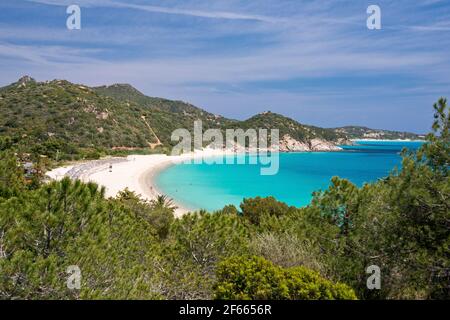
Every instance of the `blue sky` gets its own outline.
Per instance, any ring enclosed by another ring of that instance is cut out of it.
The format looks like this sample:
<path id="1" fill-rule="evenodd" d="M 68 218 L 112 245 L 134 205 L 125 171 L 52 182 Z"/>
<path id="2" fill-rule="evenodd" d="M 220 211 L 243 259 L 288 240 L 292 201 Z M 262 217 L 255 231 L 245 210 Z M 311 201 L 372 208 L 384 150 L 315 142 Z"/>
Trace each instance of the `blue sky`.
<path id="1" fill-rule="evenodd" d="M 429 131 L 432 119 L 432 104 L 441 96 L 450 96 L 450 0 L 393 0 L 389 1 L 363 0 L 256 0 L 252 1 L 230 0 L 161 0 L 1 0 L 0 7 L 0 85 L 7 85 L 27 73 L 38 80 L 63 79 L 89 85 L 129 83 L 148 95 L 183 100 L 224 116 L 241 119 L 266 110 L 282 113 L 303 123 L 329 127 L 348 125 L 364 125 L 369 127 L 424 132 Z M 82 29 L 69 31 L 66 27 L 66 7 L 77 3 L 82 9 Z M 382 30 L 368 30 L 366 26 L 366 8 L 372 4 L 380 5 L 382 12 Z"/>

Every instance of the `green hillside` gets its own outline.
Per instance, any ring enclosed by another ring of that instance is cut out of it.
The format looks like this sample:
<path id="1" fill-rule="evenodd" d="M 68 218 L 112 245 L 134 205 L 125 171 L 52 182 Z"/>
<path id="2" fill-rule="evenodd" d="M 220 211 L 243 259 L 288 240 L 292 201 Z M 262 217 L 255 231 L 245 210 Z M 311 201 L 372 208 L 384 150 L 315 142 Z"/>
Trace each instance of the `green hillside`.
<path id="1" fill-rule="evenodd" d="M 185 102 L 152 97 L 147 96 L 128 84 L 115 84 L 110 86 L 104 86 L 92 88 L 94 91 L 103 96 L 113 98 L 123 103 L 134 104 L 141 106 L 152 115 L 147 120 L 163 143 L 169 147 L 177 142 L 171 142 L 171 134 L 176 129 L 183 128 L 193 132 L 194 121 L 201 120 L 204 130 L 212 128 L 217 128 L 222 129 L 238 123 L 238 121 L 226 118 L 222 116 L 210 113 L 202 109 Z"/>
<path id="2" fill-rule="evenodd" d="M 346 139 L 346 135 L 333 130 L 316 127 L 314 126 L 304 125 L 290 118 L 269 111 L 254 116 L 237 124 L 233 124 L 229 127 L 239 127 L 243 129 L 256 128 L 275 129 L 279 129 L 280 138 L 287 134 L 299 141 L 307 141 L 311 139 L 317 138 L 335 142 L 340 142 Z"/>
<path id="3" fill-rule="evenodd" d="M 177 101 L 154 97 L 150 97 L 145 95 L 129 84 L 116 84 L 109 86 L 101 86 L 92 88 L 96 93 L 116 99 L 123 102 L 133 102 L 142 106 L 157 109 L 174 113 L 180 113 L 186 116 L 195 116 L 198 118 L 208 119 L 212 121 L 216 121 L 222 118 L 222 121 L 231 121 L 224 118 L 213 114 L 185 102 Z"/>
<path id="4" fill-rule="evenodd" d="M 62 80 L 56 80 L 48 82 L 37 82 L 30 78 L 22 78 L 21 80 L 3 89 L 0 93 L 0 134 L 9 136 L 22 140 L 25 148 L 30 145 L 40 146 L 44 149 L 52 148 L 68 154 L 77 154 L 79 149 L 100 148 L 110 149 L 119 148 L 148 148 L 151 143 L 156 143 L 157 139 L 143 119 L 151 116 L 147 109 L 136 104 L 124 103 L 98 94 L 86 86 L 73 84 Z M 41 150 L 45 153 L 51 153 L 50 150 Z"/>
<path id="5" fill-rule="evenodd" d="M 128 84 L 115 84 L 110 86 L 106 86 L 91 88 L 101 95 L 113 98 L 124 103 L 134 103 L 138 105 L 151 110 L 157 119 L 159 114 L 169 118 L 172 123 L 168 125 L 172 132 L 176 128 L 185 128 L 191 131 L 194 120 L 202 120 L 204 128 L 221 128 L 237 121 L 229 119 L 210 113 L 202 109 L 185 102 L 152 97 L 147 96 Z M 169 141 L 171 136 L 163 133 L 163 140 Z M 157 128 L 161 127 L 156 123 L 153 124 Z"/>

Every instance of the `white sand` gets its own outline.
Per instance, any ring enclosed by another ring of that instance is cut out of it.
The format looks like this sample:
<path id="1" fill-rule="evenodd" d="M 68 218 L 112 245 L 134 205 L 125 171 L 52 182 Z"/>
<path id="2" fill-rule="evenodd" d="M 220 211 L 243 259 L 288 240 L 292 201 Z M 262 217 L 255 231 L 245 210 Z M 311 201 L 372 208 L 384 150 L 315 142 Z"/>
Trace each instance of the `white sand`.
<path id="1" fill-rule="evenodd" d="M 139 195 L 145 200 L 153 200 L 161 193 L 156 189 L 153 179 L 157 173 L 169 166 L 196 158 L 216 156 L 233 153 L 230 151 L 204 149 L 204 150 L 178 156 L 169 156 L 161 154 L 153 155 L 132 155 L 112 163 L 111 170 L 108 161 L 103 160 L 99 162 L 94 161 L 86 163 L 80 164 L 77 169 L 77 165 L 58 168 L 46 173 L 49 177 L 56 180 L 60 180 L 65 176 L 70 176 L 71 170 L 78 170 L 76 178 L 86 182 L 94 182 L 106 188 L 106 197 L 114 197 L 121 191 L 127 188 Z M 175 202 L 175 206 L 179 207 L 175 210 L 175 216 L 179 217 L 188 212 L 192 211 Z"/>
<path id="2" fill-rule="evenodd" d="M 50 171 L 46 173 L 47 176 L 54 180 L 60 180 L 75 166 L 71 165 L 70 166 L 60 167 Z"/>

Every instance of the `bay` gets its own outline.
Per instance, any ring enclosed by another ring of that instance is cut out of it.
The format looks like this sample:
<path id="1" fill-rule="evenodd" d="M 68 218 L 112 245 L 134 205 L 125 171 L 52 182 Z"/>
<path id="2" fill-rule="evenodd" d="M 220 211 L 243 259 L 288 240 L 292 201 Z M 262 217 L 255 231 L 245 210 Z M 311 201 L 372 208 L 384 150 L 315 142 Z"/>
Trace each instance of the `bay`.
<path id="1" fill-rule="evenodd" d="M 186 208 L 194 210 L 203 209 L 210 211 L 219 210 L 230 203 L 238 207 L 244 198 L 274 196 L 277 200 L 285 202 L 290 205 L 301 207 L 309 204 L 314 191 L 326 189 L 330 183 L 330 179 L 334 176 L 348 179 L 359 186 L 387 176 L 396 167 L 401 168 L 401 151 L 404 147 L 415 151 L 423 143 L 408 141 L 358 141 L 356 146 L 343 146 L 344 150 L 340 152 L 288 153 L 280 153 L 280 162 L 278 174 L 271 176 L 260 175 L 260 165 L 247 165 L 196 164 L 181 164 L 170 167 L 160 173 L 155 179 L 155 184 L 160 191 L 172 198 Z"/>

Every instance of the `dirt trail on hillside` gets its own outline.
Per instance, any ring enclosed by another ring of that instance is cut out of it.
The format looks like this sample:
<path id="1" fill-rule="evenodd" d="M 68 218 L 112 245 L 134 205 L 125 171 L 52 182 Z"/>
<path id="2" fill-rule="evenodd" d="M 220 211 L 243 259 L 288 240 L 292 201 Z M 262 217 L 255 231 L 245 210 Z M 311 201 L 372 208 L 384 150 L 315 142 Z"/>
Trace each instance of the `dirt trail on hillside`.
<path id="1" fill-rule="evenodd" d="M 153 149 L 157 147 L 158 146 L 163 145 L 159 138 L 154 131 L 147 121 L 145 116 L 141 116 L 141 117 L 146 125 L 154 136 L 156 140 L 156 143 L 149 143 L 151 149 Z"/>

